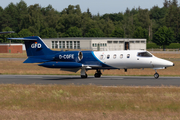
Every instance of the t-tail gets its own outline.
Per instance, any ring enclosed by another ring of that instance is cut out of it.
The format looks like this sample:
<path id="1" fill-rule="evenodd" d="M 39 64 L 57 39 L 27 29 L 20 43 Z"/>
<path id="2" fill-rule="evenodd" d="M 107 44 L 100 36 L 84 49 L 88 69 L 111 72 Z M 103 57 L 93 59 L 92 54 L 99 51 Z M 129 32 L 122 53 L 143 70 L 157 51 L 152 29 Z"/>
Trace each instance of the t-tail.
<path id="1" fill-rule="evenodd" d="M 39 63 L 43 62 L 52 61 L 54 58 L 54 54 L 55 54 L 60 51 L 53 51 L 47 47 L 47 45 L 43 42 L 41 38 L 37 36 L 30 36 L 32 37 L 16 38 L 7 38 L 10 40 L 23 40 L 25 42 L 26 52 L 28 57 L 29 58 L 25 60 L 24 63 Z"/>

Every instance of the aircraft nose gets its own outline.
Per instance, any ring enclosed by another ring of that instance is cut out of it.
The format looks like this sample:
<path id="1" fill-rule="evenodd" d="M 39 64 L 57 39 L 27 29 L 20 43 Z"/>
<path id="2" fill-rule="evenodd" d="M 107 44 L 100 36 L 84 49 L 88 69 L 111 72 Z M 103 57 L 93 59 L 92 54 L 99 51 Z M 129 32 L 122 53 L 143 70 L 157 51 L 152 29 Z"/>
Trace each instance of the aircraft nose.
<path id="1" fill-rule="evenodd" d="M 174 62 L 173 65 L 174 66 L 175 66 Z"/>

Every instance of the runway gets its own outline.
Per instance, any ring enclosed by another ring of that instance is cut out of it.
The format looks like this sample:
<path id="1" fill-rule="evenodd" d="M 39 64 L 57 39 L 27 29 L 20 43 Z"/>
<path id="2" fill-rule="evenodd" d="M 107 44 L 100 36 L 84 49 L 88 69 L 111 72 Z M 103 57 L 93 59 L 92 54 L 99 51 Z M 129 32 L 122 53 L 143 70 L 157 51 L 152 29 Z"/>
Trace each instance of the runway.
<path id="1" fill-rule="evenodd" d="M 109 86 L 163 86 L 161 85 L 168 86 L 180 86 L 180 77 L 161 77 L 158 79 L 154 79 L 153 75 L 152 77 L 126 76 L 103 76 L 100 78 L 95 78 L 92 76 L 90 76 L 86 79 L 81 79 L 80 76 L 76 76 L 56 75 L 0 75 L 0 84 L 40 84 L 44 85 L 51 84 L 58 84 L 67 85 L 71 84 L 80 85 L 90 85 L 90 84 L 94 85 Z"/>

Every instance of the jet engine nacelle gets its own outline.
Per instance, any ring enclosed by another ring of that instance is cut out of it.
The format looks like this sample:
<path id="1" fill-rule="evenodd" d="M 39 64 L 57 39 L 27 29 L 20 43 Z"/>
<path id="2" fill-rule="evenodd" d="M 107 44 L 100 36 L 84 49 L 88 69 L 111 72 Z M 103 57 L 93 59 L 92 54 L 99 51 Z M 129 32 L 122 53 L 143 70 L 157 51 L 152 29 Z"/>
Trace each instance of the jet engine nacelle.
<path id="1" fill-rule="evenodd" d="M 76 51 L 69 51 L 65 52 L 61 52 L 55 55 L 55 60 L 58 61 L 65 61 L 74 62 L 78 62 L 82 60 L 83 56 L 82 52 Z"/>
<path id="2" fill-rule="evenodd" d="M 38 65 L 41 66 L 49 68 L 78 68 L 82 67 L 82 64 L 81 63 L 73 62 L 48 62 L 44 63 Z"/>

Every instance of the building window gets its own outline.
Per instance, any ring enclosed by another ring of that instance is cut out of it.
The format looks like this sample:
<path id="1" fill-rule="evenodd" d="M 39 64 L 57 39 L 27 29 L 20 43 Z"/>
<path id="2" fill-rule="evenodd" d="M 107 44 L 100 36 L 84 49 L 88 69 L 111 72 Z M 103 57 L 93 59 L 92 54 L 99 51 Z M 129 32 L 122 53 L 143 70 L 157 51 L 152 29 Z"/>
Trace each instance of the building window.
<path id="1" fill-rule="evenodd" d="M 94 48 L 94 43 L 92 45 Z"/>
<path id="2" fill-rule="evenodd" d="M 130 54 L 127 54 L 127 58 L 130 58 Z"/>
<path id="3" fill-rule="evenodd" d="M 136 43 L 140 43 L 140 41 L 136 41 Z"/>
<path id="4" fill-rule="evenodd" d="M 145 43 L 145 41 L 141 41 L 141 43 Z"/>
<path id="5" fill-rule="evenodd" d="M 77 49 L 76 41 L 74 41 L 74 49 Z"/>
<path id="6" fill-rule="evenodd" d="M 115 55 L 114 53 L 113 58 L 116 59 L 116 54 Z"/>
<path id="7" fill-rule="evenodd" d="M 106 46 L 107 46 L 106 42 L 105 45 Z"/>
<path id="8" fill-rule="evenodd" d="M 66 48 L 69 48 L 69 41 L 66 41 Z"/>
<path id="9" fill-rule="evenodd" d="M 65 48 L 65 41 L 63 41 L 63 48 Z"/>
<path id="10" fill-rule="evenodd" d="M 54 41 L 52 41 L 52 49 L 56 48 L 54 46 Z"/>
<path id="11" fill-rule="evenodd" d="M 72 41 L 70 41 L 70 49 L 74 48 L 72 46 Z"/>
<path id="12" fill-rule="evenodd" d="M 112 43 L 112 41 L 107 41 L 107 43 Z"/>
<path id="13" fill-rule="evenodd" d="M 107 59 L 110 59 L 110 55 L 107 55 Z"/>
<path id="14" fill-rule="evenodd" d="M 123 54 L 121 54 L 120 56 L 121 60 L 123 58 Z"/>
<path id="15" fill-rule="evenodd" d="M 119 41 L 120 44 L 124 43 L 124 41 Z"/>
<path id="16" fill-rule="evenodd" d="M 134 41 L 130 41 L 130 43 L 134 43 Z"/>
<path id="17" fill-rule="evenodd" d="M 113 43 L 118 43 L 118 41 L 113 41 Z"/>
<path id="18" fill-rule="evenodd" d="M 58 41 L 55 41 L 55 47 L 57 50 L 58 46 Z"/>
<path id="19" fill-rule="evenodd" d="M 95 44 L 95 48 L 97 46 L 96 42 Z"/>
<path id="20" fill-rule="evenodd" d="M 59 48 L 61 49 L 62 48 L 61 43 L 61 41 L 59 41 Z"/>
<path id="21" fill-rule="evenodd" d="M 80 41 L 77 41 L 77 48 L 80 49 Z"/>

